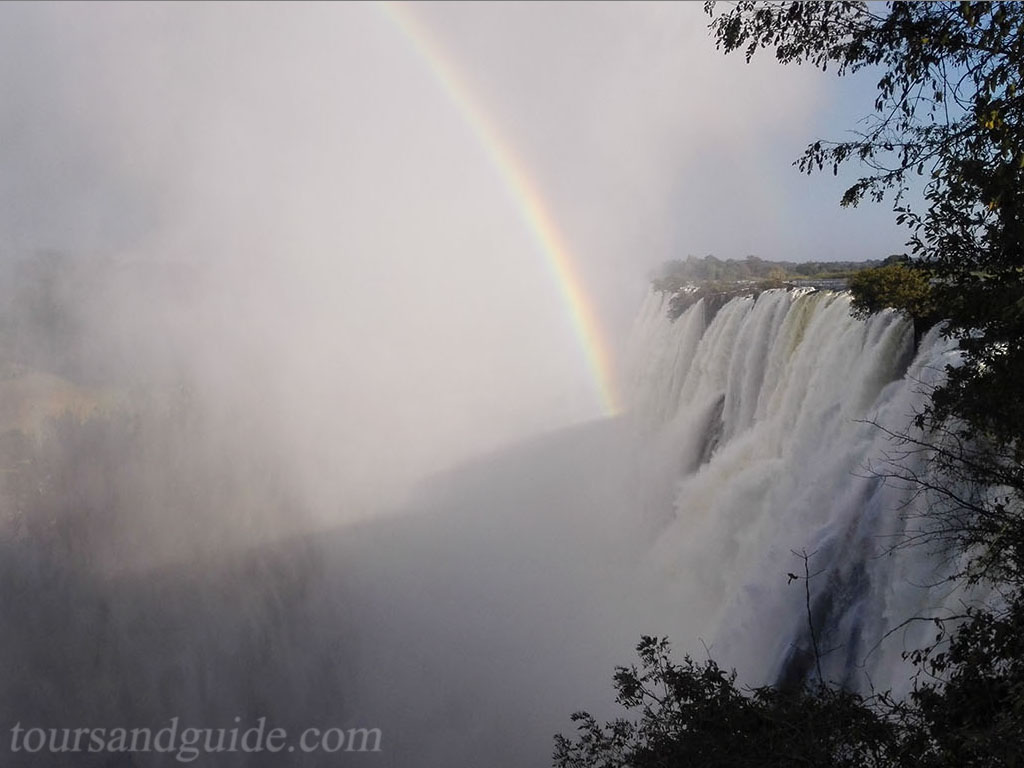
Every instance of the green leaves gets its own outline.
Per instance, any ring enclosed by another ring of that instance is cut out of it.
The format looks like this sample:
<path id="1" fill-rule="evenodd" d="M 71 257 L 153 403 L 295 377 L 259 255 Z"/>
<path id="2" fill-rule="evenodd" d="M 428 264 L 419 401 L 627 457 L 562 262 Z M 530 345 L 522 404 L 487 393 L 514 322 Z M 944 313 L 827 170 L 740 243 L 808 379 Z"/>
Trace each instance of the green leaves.
<path id="1" fill-rule="evenodd" d="M 933 324 L 937 320 L 934 294 L 927 272 L 904 263 L 896 263 L 872 269 L 863 270 L 852 275 L 849 281 L 849 288 L 853 296 L 852 311 L 855 316 L 864 317 L 887 308 L 896 309 L 912 319 Z"/>

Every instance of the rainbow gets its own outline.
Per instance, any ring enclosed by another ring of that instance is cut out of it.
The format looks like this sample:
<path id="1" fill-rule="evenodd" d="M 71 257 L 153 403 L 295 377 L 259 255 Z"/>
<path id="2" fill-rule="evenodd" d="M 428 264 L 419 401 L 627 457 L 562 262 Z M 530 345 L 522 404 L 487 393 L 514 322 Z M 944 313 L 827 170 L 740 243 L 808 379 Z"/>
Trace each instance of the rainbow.
<path id="1" fill-rule="evenodd" d="M 620 411 L 610 350 L 581 277 L 561 234 L 545 206 L 542 196 L 511 148 L 472 97 L 471 93 L 459 77 L 440 46 L 435 43 L 403 4 L 382 1 L 379 6 L 388 20 L 397 27 L 422 59 L 484 149 L 515 202 L 525 223 L 544 255 L 566 305 L 598 393 L 603 411 L 610 416 Z"/>

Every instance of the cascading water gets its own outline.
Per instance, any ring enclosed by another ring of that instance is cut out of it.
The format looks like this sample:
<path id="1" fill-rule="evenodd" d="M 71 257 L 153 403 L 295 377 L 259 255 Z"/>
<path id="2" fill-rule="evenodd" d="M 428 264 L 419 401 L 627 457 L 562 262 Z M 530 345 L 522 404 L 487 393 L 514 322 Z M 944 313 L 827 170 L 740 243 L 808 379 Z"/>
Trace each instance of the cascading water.
<path id="1" fill-rule="evenodd" d="M 0 608 L 9 619 L 0 632 L 0 671 L 7 685 L 0 699 L 0 724 L 45 727 L 161 727 L 175 717 L 188 727 L 215 728 L 265 719 L 293 734 L 307 727 L 374 726 L 385 734 L 381 754 L 344 754 L 346 765 L 418 766 L 546 764 L 554 731 L 570 729 L 569 713 L 585 707 L 601 718 L 617 715 L 609 681 L 614 665 L 628 662 L 640 634 L 669 635 L 677 650 L 701 654 L 701 641 L 748 683 L 807 680 L 816 673 L 807 620 L 816 628 L 824 676 L 857 687 L 898 688 L 907 677 L 901 651 L 924 644 L 929 624 L 912 624 L 880 643 L 900 623 L 959 599 L 941 580 L 952 565 L 931 547 L 892 551 L 925 504 L 868 471 L 890 446 L 884 430 L 902 432 L 957 353 L 934 329 L 915 346 L 911 325 L 890 312 L 856 321 L 844 293 L 777 290 L 712 306 L 698 301 L 673 322 L 665 294 L 650 294 L 634 327 L 631 362 L 633 406 L 627 417 L 581 425 L 477 460 L 419 489 L 414 509 L 350 526 L 227 548 L 215 544 L 245 520 L 269 520 L 298 506 L 287 476 L 265 471 L 273 457 L 255 462 L 260 472 L 243 473 L 236 451 L 196 452 L 196 435 L 187 418 L 65 425 L 54 451 L 0 477 L 0 493 L 15 513 L 0 544 Z M 176 753 L 12 754 L 0 733 L 4 765 L 160 766 L 181 764 Z M 198 765 L 322 765 L 324 754 L 231 754 L 203 755 Z M 804 574 L 796 551 L 809 554 L 810 612 L 801 581 L 787 586 L 787 573 Z M 177 558 L 146 561 L 162 538 L 175 542 Z M 27 449 L 21 440 L 5 444 L 12 467 Z M 926 455 L 916 454 L 912 471 L 927 472 Z"/>
<path id="2" fill-rule="evenodd" d="M 638 464 L 659 515 L 649 523 L 650 551 L 642 566 L 642 589 L 657 593 L 656 604 L 676 606 L 674 632 L 693 651 L 697 634 L 713 646 L 713 654 L 754 682 L 795 681 L 815 674 L 809 626 L 816 628 L 824 676 L 857 688 L 900 686 L 903 649 L 924 645 L 926 625 L 911 625 L 882 643 L 882 638 L 906 619 L 937 610 L 954 598 L 943 579 L 950 564 L 927 546 L 894 551 L 928 501 L 882 479 L 871 471 L 892 447 L 887 432 L 911 431 L 911 420 L 957 353 L 935 328 L 915 348 L 912 325 L 889 311 L 863 321 L 851 318 L 849 295 L 830 292 L 771 290 L 756 297 L 734 298 L 711 318 L 700 300 L 674 321 L 667 317 L 668 296 L 652 292 L 644 306 L 633 333 L 633 421 L 641 451 Z M 805 575 L 802 553 L 807 553 L 811 595 L 809 612 L 802 580 L 787 588 L 787 574 Z M 912 472 L 927 475 L 924 452 L 910 457 Z"/>

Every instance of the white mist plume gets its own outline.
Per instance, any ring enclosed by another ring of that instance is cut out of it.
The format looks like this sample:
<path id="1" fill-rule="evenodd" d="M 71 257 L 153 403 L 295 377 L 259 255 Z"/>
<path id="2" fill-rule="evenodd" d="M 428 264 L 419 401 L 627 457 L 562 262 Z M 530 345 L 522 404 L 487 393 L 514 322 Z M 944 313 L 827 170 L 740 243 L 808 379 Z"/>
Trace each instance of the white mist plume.
<path id="1" fill-rule="evenodd" d="M 599 415 L 595 389 L 558 288 L 486 152 L 444 96 L 428 65 L 374 6 L 264 5 L 153 5 L 10 6 L 4 9 L 3 233 L 7 251 L 23 253 L 49 247 L 115 265 L 67 300 L 86 305 L 76 315 L 88 323 L 89 354 L 116 364 L 118 377 L 185 378 L 214 412 L 237 412 L 250 441 L 273 442 L 291 459 L 310 504 L 330 520 L 352 519 L 401 497 L 414 479 L 511 440 Z M 777 137 L 801 135 L 821 93 L 814 78 L 776 79 L 772 66 L 747 68 L 714 52 L 700 12 L 656 5 L 468 8 L 439 4 L 411 9 L 452 55 L 473 91 L 540 183 L 611 331 L 631 310 L 646 267 L 691 248 L 702 250 L 742 211 L 751 237 L 781 242 L 786 233 L 759 226 L 790 211 L 768 165 Z M 724 186 L 697 174 L 713 157 L 732 168 Z"/>
<path id="2" fill-rule="evenodd" d="M 670 326 L 655 298 L 639 341 L 659 395 L 638 408 L 650 429 L 636 445 L 619 422 L 601 422 L 497 452 L 497 446 L 596 416 L 596 398 L 556 286 L 476 139 L 438 92 L 433 76 L 381 13 L 366 5 L 3 6 L 1 32 L 3 238 L 12 254 L 48 246 L 71 255 L 55 291 L 72 320 L 79 389 L 128 416 L 110 426 L 63 421 L 34 444 L 1 447 L 35 457 L 24 477 L 5 474 L 0 604 L 11 620 L 0 637 L 3 721 L 156 722 L 173 714 L 210 724 L 256 712 L 299 727 L 354 716 L 385 725 L 392 765 L 515 765 L 542 760 L 571 710 L 610 698 L 608 677 L 641 632 L 671 632 L 685 646 L 747 599 L 745 498 L 725 495 L 697 504 L 717 472 L 743 490 L 779 482 L 762 500 L 778 501 L 794 480 L 749 445 L 755 430 L 771 448 L 800 398 L 792 389 L 780 412 L 760 408 L 761 381 L 793 382 L 783 318 L 806 310 L 808 339 L 862 342 L 845 383 L 860 393 L 862 410 L 900 392 L 899 367 L 876 352 L 903 348 L 890 318 L 865 329 L 845 315 L 841 299 L 763 295 L 757 307 L 729 306 L 706 331 L 691 315 Z M 773 176 L 777 135 L 802 137 L 821 94 L 809 79 L 784 88 L 761 69 L 718 64 L 698 13 L 659 6 L 512 6 L 491 10 L 441 5 L 416 10 L 465 67 L 486 108 L 521 146 L 609 316 L 631 307 L 645 267 L 688 249 L 740 249 L 765 236 L 788 257 L 803 220 Z M 686 514 L 690 511 L 723 563 L 712 590 L 694 596 Z M 381 507 L 396 505 L 422 476 L 489 452 L 414 494 L 406 516 L 352 524 Z M 729 423 L 720 454 L 699 470 L 693 464 L 718 396 Z M 778 659 L 765 649 L 729 661 L 768 675 Z M 852 433 L 824 389 L 815 404 L 842 436 Z M 765 536 L 785 509 L 781 504 L 756 508 Z M 785 642 L 789 613 L 774 627 Z"/>

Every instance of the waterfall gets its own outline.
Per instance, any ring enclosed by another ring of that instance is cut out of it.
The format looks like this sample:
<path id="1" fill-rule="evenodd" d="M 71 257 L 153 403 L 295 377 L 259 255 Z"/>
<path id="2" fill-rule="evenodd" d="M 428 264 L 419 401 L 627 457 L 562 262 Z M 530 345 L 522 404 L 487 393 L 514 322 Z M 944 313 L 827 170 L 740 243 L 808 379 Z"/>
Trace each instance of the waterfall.
<path id="1" fill-rule="evenodd" d="M 843 293 L 775 290 L 709 307 L 700 301 L 670 321 L 666 295 L 651 292 L 638 315 L 631 339 L 629 413 L 535 438 L 457 467 L 421 487 L 409 509 L 347 525 L 274 539 L 254 537 L 279 516 L 294 516 L 301 493 L 270 457 L 250 456 L 250 472 L 238 447 L 198 453 L 200 417 L 184 407 L 152 420 L 62 421 L 56 439 L 36 445 L 12 431 L 5 436 L 0 493 L 10 511 L 0 549 L 0 672 L 8 685 L 0 700 L 0 727 L 162 727 L 174 718 L 191 728 L 227 728 L 264 719 L 289 731 L 372 726 L 385 734 L 382 754 L 345 754 L 346 764 L 502 767 L 546 764 L 553 732 L 570 730 L 569 713 L 585 707 L 600 718 L 617 716 L 610 682 L 615 664 L 629 663 L 640 634 L 668 635 L 677 651 L 703 656 L 702 644 L 746 683 L 799 682 L 816 674 L 808 626 L 816 628 L 824 676 L 853 688 L 906 691 L 907 669 L 901 653 L 931 640 L 932 625 L 904 620 L 942 610 L 964 597 L 943 580 L 957 564 L 936 545 L 897 548 L 927 510 L 927 502 L 872 471 L 892 447 L 886 432 L 903 432 L 957 353 L 935 328 L 915 345 L 911 324 L 890 312 L 855 320 Z M 180 764 L 174 753 L 16 754 L 0 729 L 4 765 L 161 766 Z M 216 766 L 322 765 L 324 754 L 229 754 L 199 760 Z M 911 471 L 928 473 L 927 454 L 911 455 Z"/>
<path id="2" fill-rule="evenodd" d="M 958 597 L 944 580 L 952 564 L 933 547 L 898 548 L 926 508 L 927 500 L 883 479 L 874 470 L 893 447 L 886 432 L 912 431 L 911 421 L 957 353 L 935 328 L 915 348 L 912 324 L 889 311 L 863 321 L 851 317 L 849 295 L 824 291 L 770 290 L 757 297 L 734 298 L 710 318 L 701 300 L 674 321 L 667 317 L 667 295 L 651 292 L 633 330 L 631 356 L 632 426 L 638 446 L 635 469 L 643 484 L 649 548 L 642 564 L 642 590 L 657 594 L 657 604 L 671 607 L 675 632 L 692 652 L 698 639 L 710 645 L 713 655 L 755 683 L 808 679 L 814 662 L 808 627 L 816 627 L 825 677 L 855 688 L 899 686 L 902 651 L 925 643 L 929 629 L 923 622 L 884 636 L 908 618 L 934 612 Z M 802 580 L 787 575 L 805 576 L 802 553 L 808 553 L 810 611 Z M 915 473 L 928 473 L 926 454 L 910 456 Z"/>

